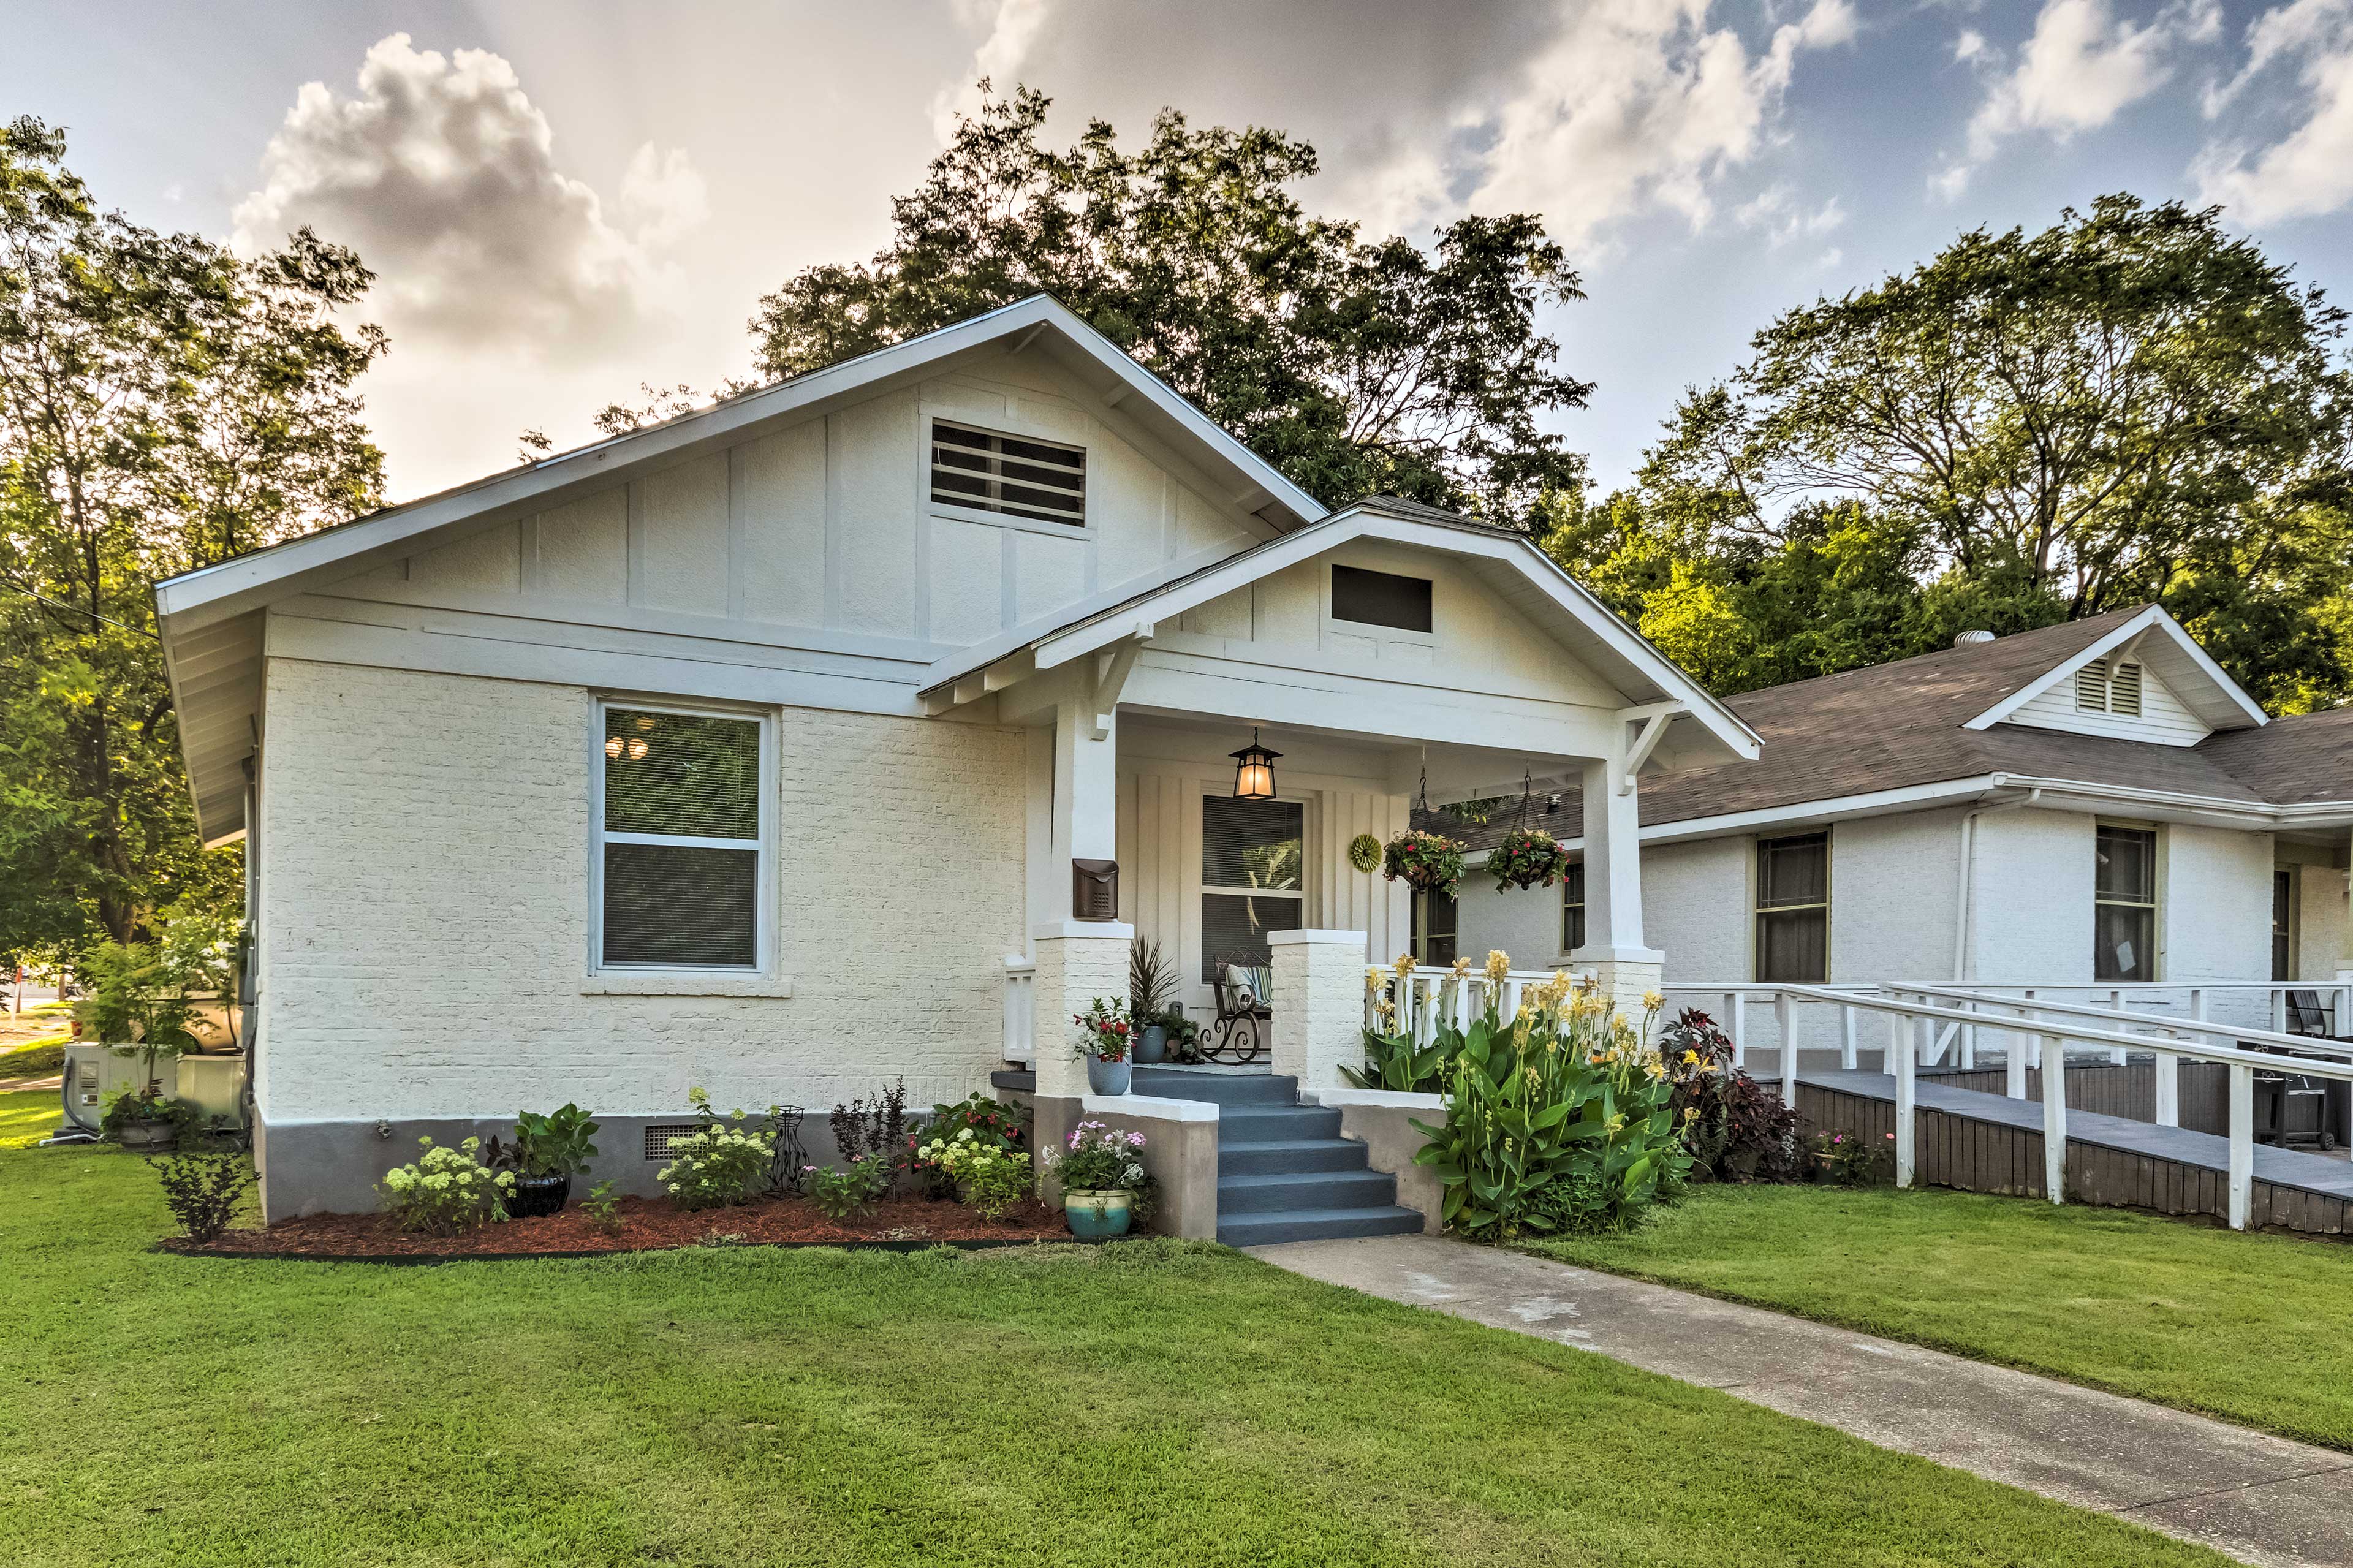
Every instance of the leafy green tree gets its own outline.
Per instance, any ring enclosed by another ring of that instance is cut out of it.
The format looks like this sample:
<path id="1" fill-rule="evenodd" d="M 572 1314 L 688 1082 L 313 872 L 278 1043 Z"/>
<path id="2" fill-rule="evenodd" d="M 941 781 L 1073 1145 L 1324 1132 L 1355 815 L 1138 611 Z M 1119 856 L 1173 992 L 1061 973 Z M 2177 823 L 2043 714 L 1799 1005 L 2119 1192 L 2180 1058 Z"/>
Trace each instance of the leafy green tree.
<path id="1" fill-rule="evenodd" d="M 1753 356 L 1726 382 L 1684 398 L 1638 479 L 1641 513 L 1659 536 L 1636 554 L 1682 567 L 1682 581 L 1648 587 L 1640 614 L 1710 630 L 1717 656 L 1752 679 L 1774 665 L 1723 645 L 1736 620 L 1758 647 L 1795 635 L 1799 663 L 1840 668 L 1881 648 L 1935 644 L 1962 611 L 1996 631 L 2091 615 L 2147 599 L 2164 602 L 2260 697 L 2290 707 L 2337 699 L 2353 679 L 2338 604 L 2353 565 L 2346 528 L 2353 384 L 2337 347 L 2346 314 L 2220 225 L 2218 212 L 2109 195 L 2038 234 L 1968 232 L 1930 261 L 1878 287 L 1786 312 L 1753 340 Z M 1866 508 L 1874 531 L 1918 588 L 1915 604 L 1889 579 L 1857 597 L 1853 525 L 1825 526 L 1825 502 Z M 1777 609 L 1828 626 L 1775 626 Z M 1562 548 L 1590 555 L 1593 541 L 1569 537 Z"/>
<path id="2" fill-rule="evenodd" d="M 342 331 L 329 312 L 357 300 L 373 279 L 353 254 L 301 231 L 280 251 L 245 261 L 197 236 L 160 234 L 100 210 L 65 163 L 64 133 L 25 118 L 0 130 L 0 956 L 70 957 L 96 940 L 136 941 L 166 905 L 195 910 L 230 899 L 239 873 L 236 855 L 205 855 L 197 845 L 153 613 L 153 582 L 352 515 L 379 500 L 382 458 L 363 430 L 352 384 L 385 345 L 375 330 Z"/>
<path id="3" fill-rule="evenodd" d="M 1040 144 L 1047 98 L 1023 89 L 965 119 L 914 192 L 893 199 L 894 238 L 868 264 L 811 266 L 764 298 L 752 323 L 762 369 L 772 377 L 802 374 L 1045 290 L 1327 505 L 1378 491 L 1472 510 L 1493 521 L 1522 525 L 1540 491 L 1581 486 L 1584 463 L 1537 426 L 1545 412 L 1582 405 L 1591 386 L 1554 370 L 1558 344 L 1535 328 L 1541 305 L 1582 298 L 1577 279 L 1534 216 L 1467 217 L 1440 229 L 1429 251 L 1398 237 L 1365 242 L 1354 225 L 1307 216 L 1288 188 L 1318 170 L 1314 148 L 1276 130 L 1194 129 L 1179 112 L 1163 110 L 1141 148 L 1124 152 L 1111 125 L 1095 120 L 1068 150 Z"/>

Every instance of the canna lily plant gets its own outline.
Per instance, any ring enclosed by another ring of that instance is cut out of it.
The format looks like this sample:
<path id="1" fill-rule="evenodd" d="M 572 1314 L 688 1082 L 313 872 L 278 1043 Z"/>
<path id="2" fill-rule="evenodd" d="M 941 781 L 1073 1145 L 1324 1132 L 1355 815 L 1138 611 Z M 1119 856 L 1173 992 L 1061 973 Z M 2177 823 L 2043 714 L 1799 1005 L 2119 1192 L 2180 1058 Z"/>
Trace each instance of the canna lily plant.
<path id="1" fill-rule="evenodd" d="M 1442 1075 L 1447 1114 L 1442 1125 L 1413 1124 L 1430 1140 L 1416 1159 L 1433 1169 L 1444 1190 L 1442 1216 L 1448 1226 L 1471 1237 L 1507 1240 L 1525 1231 L 1549 1232 L 1570 1223 L 1612 1224 L 1655 1200 L 1664 1184 L 1679 1184 L 1690 1163 L 1671 1114 L 1672 1075 L 1648 1037 L 1659 1009 L 1649 1005 L 1638 1027 L 1588 984 L 1557 973 L 1551 981 L 1527 988 L 1513 1017 L 1500 1016 L 1499 987 L 1490 987 L 1483 1012 L 1468 1025 Z"/>

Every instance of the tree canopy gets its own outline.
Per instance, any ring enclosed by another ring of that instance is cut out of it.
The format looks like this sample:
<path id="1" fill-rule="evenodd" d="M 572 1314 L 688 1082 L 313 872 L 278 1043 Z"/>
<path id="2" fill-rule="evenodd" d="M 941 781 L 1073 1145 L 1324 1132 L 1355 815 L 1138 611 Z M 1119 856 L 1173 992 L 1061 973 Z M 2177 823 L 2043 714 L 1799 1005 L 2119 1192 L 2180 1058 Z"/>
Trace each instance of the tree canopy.
<path id="1" fill-rule="evenodd" d="M 185 900 L 226 901 L 237 882 L 237 858 L 204 855 L 197 844 L 153 618 L 153 582 L 352 515 L 379 500 L 383 462 L 361 425 L 353 383 L 385 345 L 375 329 L 342 330 L 329 312 L 359 299 L 373 279 L 353 254 L 301 230 L 281 249 L 247 261 L 196 236 L 160 234 L 100 210 L 66 165 L 64 133 L 29 118 L 0 129 L 0 956 L 68 957 L 94 941 L 143 937 L 158 910 Z"/>
<path id="2" fill-rule="evenodd" d="M 2348 454 L 2353 384 L 2337 347 L 2346 316 L 2207 211 L 2113 195 L 2038 234 L 1968 232 L 1927 263 L 1871 289 L 1787 311 L 1752 340 L 1753 356 L 1727 380 L 1683 398 L 1630 492 L 1588 513 L 1556 509 L 1554 547 L 1704 678 L 1734 690 L 1926 650 L 1970 624 L 2009 631 L 2152 600 L 2166 604 L 2260 698 L 2290 708 L 2336 700 L 2353 680 L 2344 589 L 2353 566 Z"/>
<path id="3" fill-rule="evenodd" d="M 1584 462 L 1537 426 L 1542 414 L 1582 405 L 1592 387 L 1553 368 L 1559 346 L 1535 325 L 1541 306 L 1582 298 L 1577 278 L 1533 216 L 1469 216 L 1440 229 L 1428 250 L 1399 237 L 1366 241 L 1353 224 L 1308 216 L 1290 189 L 1319 168 L 1314 148 L 1276 130 L 1192 127 L 1181 113 L 1164 110 L 1141 147 L 1124 151 L 1111 124 L 1095 120 L 1067 150 L 1040 142 L 1049 99 L 1021 89 L 965 118 L 916 190 L 893 199 L 894 237 L 870 263 L 808 267 L 763 300 L 752 324 L 762 370 L 773 376 L 797 375 L 1044 291 L 1051 294 L 1326 505 L 1385 491 L 1522 526 L 1540 495 L 1579 486 Z"/>

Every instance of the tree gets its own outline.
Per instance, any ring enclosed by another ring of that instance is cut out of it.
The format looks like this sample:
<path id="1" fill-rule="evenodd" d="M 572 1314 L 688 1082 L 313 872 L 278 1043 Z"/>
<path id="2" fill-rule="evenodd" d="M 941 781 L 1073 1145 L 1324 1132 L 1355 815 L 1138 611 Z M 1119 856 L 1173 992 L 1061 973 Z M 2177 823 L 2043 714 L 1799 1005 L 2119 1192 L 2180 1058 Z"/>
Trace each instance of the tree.
<path id="1" fill-rule="evenodd" d="M 1580 488 L 1584 462 L 1537 426 L 1542 414 L 1583 405 L 1591 386 L 1554 370 L 1558 344 L 1535 329 L 1540 306 L 1582 298 L 1577 279 L 1534 216 L 1467 217 L 1439 230 L 1428 251 L 1400 238 L 1361 242 L 1355 225 L 1306 216 L 1288 187 L 1317 171 L 1314 149 L 1275 130 L 1193 129 L 1180 113 L 1164 110 L 1142 148 L 1124 152 L 1111 125 L 1097 119 L 1067 151 L 1040 145 L 1047 98 L 1022 89 L 963 120 L 917 189 L 893 200 L 894 238 L 868 263 L 808 267 L 763 300 L 752 325 L 762 369 L 772 377 L 803 374 L 1043 291 L 1052 295 L 1327 505 L 1381 490 L 1522 526 L 1540 494 Z"/>
<path id="2" fill-rule="evenodd" d="M 1968 232 L 1926 264 L 1873 289 L 1786 312 L 1753 340 L 1753 357 L 1727 382 L 1687 395 L 1638 478 L 1642 510 L 1663 529 L 1672 559 L 1720 568 L 1810 551 L 1826 502 L 1852 500 L 1921 545 L 1908 570 L 1926 596 L 1976 609 L 1997 630 L 2092 615 L 2147 599 L 2164 602 L 2260 697 L 2294 706 L 2344 694 L 2353 678 L 2348 645 L 2322 610 L 2348 582 L 2348 433 L 2353 431 L 2353 383 L 2337 349 L 2346 314 L 2220 226 L 2219 212 L 2113 195 L 2038 234 Z M 1836 657 L 1905 637 L 1893 598 L 1886 628 Z M 1807 592 L 1805 573 L 1777 591 Z"/>
<path id="3" fill-rule="evenodd" d="M 227 898 L 238 877 L 236 857 L 205 856 L 197 846 L 152 609 L 153 582 L 352 515 L 378 501 L 382 457 L 365 437 L 352 384 L 385 345 L 375 328 L 344 332 L 329 313 L 359 299 L 373 279 L 353 255 L 301 230 L 280 251 L 246 261 L 194 235 L 164 236 L 99 209 L 66 166 L 64 133 L 25 118 L 0 131 L 0 955 L 67 958 L 100 938 L 126 942 L 147 935 L 157 910 L 179 902 L 191 909 Z"/>

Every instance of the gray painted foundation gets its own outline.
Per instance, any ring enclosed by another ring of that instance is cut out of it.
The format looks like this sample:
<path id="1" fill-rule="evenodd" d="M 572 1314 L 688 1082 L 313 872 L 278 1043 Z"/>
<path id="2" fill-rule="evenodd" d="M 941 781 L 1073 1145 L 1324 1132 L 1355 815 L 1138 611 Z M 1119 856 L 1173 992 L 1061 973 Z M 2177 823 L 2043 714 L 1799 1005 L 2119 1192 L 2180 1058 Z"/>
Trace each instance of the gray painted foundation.
<path id="1" fill-rule="evenodd" d="M 456 1146 L 468 1137 L 512 1139 L 513 1121 L 510 1114 L 472 1118 L 259 1121 L 256 1126 L 254 1145 L 266 1223 L 316 1213 L 369 1213 L 381 1206 L 377 1184 L 387 1171 L 418 1158 L 420 1137 L 429 1136 L 439 1145 Z M 575 1204 L 596 1183 L 611 1179 L 619 1194 L 650 1197 L 662 1194 L 657 1176 L 668 1160 L 645 1157 L 647 1128 L 691 1128 L 691 1113 L 659 1116 L 596 1116 L 598 1155 L 573 1183 Z M 806 1163 L 822 1165 L 835 1162 L 838 1152 L 822 1110 L 804 1118 L 799 1133 Z"/>

